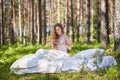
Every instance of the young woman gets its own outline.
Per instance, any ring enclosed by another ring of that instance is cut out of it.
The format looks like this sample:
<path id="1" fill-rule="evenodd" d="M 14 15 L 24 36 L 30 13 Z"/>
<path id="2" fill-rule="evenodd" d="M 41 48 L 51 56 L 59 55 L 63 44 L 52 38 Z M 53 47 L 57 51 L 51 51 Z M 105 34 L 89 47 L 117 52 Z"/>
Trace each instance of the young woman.
<path id="1" fill-rule="evenodd" d="M 51 34 L 51 43 L 52 49 L 60 50 L 63 51 L 68 52 L 66 51 L 71 49 L 71 40 L 67 37 L 69 36 L 65 35 L 63 30 L 64 30 L 63 26 L 59 23 L 55 24 L 55 25 Z"/>

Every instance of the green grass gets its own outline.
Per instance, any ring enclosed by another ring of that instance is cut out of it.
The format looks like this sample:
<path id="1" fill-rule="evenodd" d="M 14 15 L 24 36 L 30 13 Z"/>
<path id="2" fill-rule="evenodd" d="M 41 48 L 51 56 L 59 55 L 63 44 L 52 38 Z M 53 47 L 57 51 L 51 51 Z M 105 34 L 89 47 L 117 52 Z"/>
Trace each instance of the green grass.
<path id="1" fill-rule="evenodd" d="M 40 74 L 42 73 L 36 74 L 28 74 L 20 75 L 12 74 L 9 69 L 13 62 L 18 59 L 25 55 L 30 54 L 34 54 L 37 49 L 42 48 L 46 49 L 50 49 L 50 46 L 48 45 L 36 45 L 32 46 L 34 45 L 25 46 L 20 44 L 18 45 L 19 44 L 12 46 L 7 47 L 9 46 L 2 46 L 0 50 L 0 80 L 119 80 L 120 78 L 120 61 L 119 57 L 116 57 L 116 59 L 118 63 L 118 65 L 114 67 L 109 68 L 105 70 L 96 71 L 92 72 L 88 72 L 82 71 L 78 73 L 72 73 L 66 72 L 51 74 Z M 91 48 L 101 48 L 101 44 L 99 43 L 93 43 L 89 44 L 85 43 L 73 43 L 72 46 L 72 50 L 68 51 L 68 52 L 71 56 L 80 51 L 83 50 Z M 113 44 L 111 44 L 106 50 L 104 55 L 113 55 L 113 57 L 115 53 L 113 51 Z M 119 54 L 119 53 L 120 52 L 116 53 Z"/>

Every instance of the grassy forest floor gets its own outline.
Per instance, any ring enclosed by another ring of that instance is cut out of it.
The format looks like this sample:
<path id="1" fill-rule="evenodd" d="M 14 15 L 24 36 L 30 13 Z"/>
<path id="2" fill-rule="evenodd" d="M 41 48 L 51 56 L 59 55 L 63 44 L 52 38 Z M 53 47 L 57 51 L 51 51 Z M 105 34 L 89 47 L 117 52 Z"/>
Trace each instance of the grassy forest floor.
<path id="1" fill-rule="evenodd" d="M 34 54 L 37 49 L 42 48 L 46 49 L 50 49 L 50 45 L 33 45 L 35 46 L 31 45 L 27 46 L 19 44 L 17 44 L 13 46 L 2 46 L 0 49 L 0 80 L 120 80 L 120 55 L 119 57 L 120 51 L 119 51 L 116 53 L 113 52 L 113 43 L 111 43 L 107 49 L 105 51 L 104 55 L 110 55 L 114 56 L 118 63 L 118 65 L 114 67 L 107 68 L 106 70 L 103 70 L 91 72 L 82 71 L 78 73 L 71 73 L 65 72 L 61 73 L 49 74 L 45 73 L 47 74 L 40 74 L 42 73 L 36 74 L 28 74 L 20 75 L 12 74 L 10 71 L 10 67 L 14 61 L 25 55 L 30 54 Z M 99 43 L 93 43 L 89 44 L 85 43 L 73 43 L 72 46 L 72 50 L 67 52 L 71 55 L 71 56 L 78 52 L 79 51 L 91 48 L 101 48 L 101 44 Z"/>

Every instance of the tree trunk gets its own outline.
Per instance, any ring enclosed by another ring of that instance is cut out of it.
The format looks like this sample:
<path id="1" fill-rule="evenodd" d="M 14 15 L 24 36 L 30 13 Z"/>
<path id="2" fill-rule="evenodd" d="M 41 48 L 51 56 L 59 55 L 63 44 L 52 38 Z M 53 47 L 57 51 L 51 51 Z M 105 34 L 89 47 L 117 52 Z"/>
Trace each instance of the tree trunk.
<path id="1" fill-rule="evenodd" d="M 1 16 L 2 16 L 2 25 L 1 23 L 0 26 L 2 26 L 1 32 L 2 32 L 1 34 L 0 32 L 0 36 L 2 34 L 2 40 L 1 44 L 4 45 L 5 43 L 5 30 L 4 26 L 5 28 L 4 23 L 4 0 L 1 0 L 1 13 L 2 15 L 0 15 Z"/>
<path id="2" fill-rule="evenodd" d="M 101 8 L 100 1 L 102 0 L 97 0 L 97 41 L 100 42 L 100 30 L 101 22 L 100 24 L 101 20 L 100 14 L 101 12 Z"/>
<path id="3" fill-rule="evenodd" d="M 115 1 L 114 0 L 110 0 L 109 2 L 110 6 L 109 19 L 110 17 L 110 30 L 112 37 L 113 37 L 114 32 L 113 34 L 114 22 L 114 3 Z"/>
<path id="4" fill-rule="evenodd" d="M 60 0 L 57 0 L 58 4 L 57 2 L 58 6 L 58 10 L 57 8 L 58 12 L 58 23 L 60 23 Z"/>
<path id="5" fill-rule="evenodd" d="M 108 10 L 107 8 L 108 6 L 107 2 L 109 1 L 105 0 L 101 0 L 101 35 L 102 47 L 105 48 L 108 46 L 109 42 L 109 38 L 108 25 L 108 12 L 107 14 Z"/>
<path id="6" fill-rule="evenodd" d="M 120 0 L 116 0 L 115 3 L 115 21 L 114 34 L 114 50 L 116 50 L 120 49 L 120 1 L 119 3 Z"/>
<path id="7" fill-rule="evenodd" d="M 2 34 L 1 35 L 2 30 L 1 32 L 2 26 L 2 18 L 3 20 L 2 15 L 2 8 L 3 2 L 2 1 L 4 0 L 0 0 L 0 48 L 1 46 L 1 40 L 2 42 L 1 38 Z"/>
<path id="8" fill-rule="evenodd" d="M 74 42 L 74 29 L 73 16 L 73 0 L 71 0 L 71 27 L 70 25 L 71 29 L 70 27 L 71 33 L 72 42 Z"/>
<path id="9" fill-rule="evenodd" d="M 87 8 L 86 13 L 87 16 L 86 21 L 86 35 L 87 41 L 89 44 L 90 40 L 90 23 L 91 25 L 90 20 L 91 16 L 90 9 L 90 0 L 86 0 L 86 6 L 87 4 L 86 10 Z"/>
<path id="10" fill-rule="evenodd" d="M 21 0 L 18 0 L 18 12 L 19 18 L 18 22 L 19 28 L 19 33 L 20 37 L 19 35 L 20 40 L 19 40 L 21 44 L 22 42 L 22 32 L 21 19 Z"/>
<path id="11" fill-rule="evenodd" d="M 28 0 L 24 0 L 24 10 L 23 8 L 24 16 L 24 21 L 23 19 L 24 23 L 24 34 L 23 32 L 24 38 L 24 44 L 27 45 L 28 43 L 28 29 L 29 31 L 28 26 L 29 23 L 27 22 L 29 22 L 28 17 L 28 8 L 29 4 Z"/>
<path id="12" fill-rule="evenodd" d="M 29 42 L 30 44 L 29 37 L 29 1 L 27 0 L 26 3 L 26 15 L 25 13 L 26 17 L 26 41 L 25 42 L 27 46 Z"/>
<path id="13" fill-rule="evenodd" d="M 31 24 L 32 20 L 32 12 L 31 5 L 31 1 L 27 1 L 29 2 L 28 13 L 29 13 L 28 16 L 28 24 L 29 22 L 28 27 L 28 34 L 29 32 L 28 36 L 29 34 L 29 40 L 28 38 L 29 42 L 31 41 L 32 33 L 32 22 Z"/>
<path id="14" fill-rule="evenodd" d="M 32 2 L 32 43 L 34 46 L 35 42 L 35 38 L 34 27 L 34 0 L 30 1 Z"/>
<path id="15" fill-rule="evenodd" d="M 46 44 L 46 36 L 47 38 L 46 33 L 47 35 L 46 30 L 46 26 L 47 28 L 46 21 L 46 0 L 44 0 L 44 44 Z"/>
<path id="16" fill-rule="evenodd" d="M 41 7 L 41 0 L 38 0 L 38 5 L 39 9 L 38 7 L 39 11 L 39 21 L 38 34 L 38 40 L 39 42 L 37 43 L 41 44 L 42 42 L 42 16 L 41 12 L 42 14 Z"/>
<path id="17" fill-rule="evenodd" d="M 16 43 L 16 28 L 15 15 L 15 0 L 13 0 L 13 24 L 14 36 L 14 40 Z"/>
<path id="18" fill-rule="evenodd" d="M 67 21 L 66 25 L 67 24 L 66 28 L 66 32 L 67 36 L 69 32 L 70 20 L 70 16 L 69 15 L 70 11 L 69 10 L 70 0 L 67 0 L 67 16 L 66 14 L 67 18 L 66 23 Z"/>
<path id="19" fill-rule="evenodd" d="M 80 9 L 81 5 L 80 4 L 80 0 L 77 0 L 77 17 L 76 15 L 77 21 L 77 27 L 76 25 L 77 29 L 76 32 L 77 30 L 77 42 L 79 42 L 80 35 L 79 34 L 80 21 Z"/>
<path id="20" fill-rule="evenodd" d="M 10 43 L 13 44 L 15 43 L 15 37 L 14 32 L 15 34 L 14 29 L 14 18 L 13 13 L 14 15 L 13 11 L 14 13 L 14 0 L 11 0 L 11 9 L 10 7 L 11 11 L 10 15 L 11 13 L 10 26 L 9 28 L 10 32 L 9 30 L 10 39 Z"/>

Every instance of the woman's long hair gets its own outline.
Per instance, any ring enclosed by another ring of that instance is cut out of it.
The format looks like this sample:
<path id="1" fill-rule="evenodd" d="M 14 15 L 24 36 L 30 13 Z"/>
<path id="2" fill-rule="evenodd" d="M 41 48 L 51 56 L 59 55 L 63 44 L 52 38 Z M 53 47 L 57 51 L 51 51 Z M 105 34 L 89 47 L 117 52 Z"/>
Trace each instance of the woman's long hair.
<path id="1" fill-rule="evenodd" d="M 63 26 L 59 23 L 56 23 L 54 26 L 54 27 L 51 33 L 51 41 L 55 41 L 54 40 L 59 38 L 59 37 L 56 32 L 56 27 L 59 27 L 61 29 L 62 33 L 64 33 L 63 29 L 64 30 Z M 57 45 L 53 44 L 53 48 L 56 49 Z"/>

